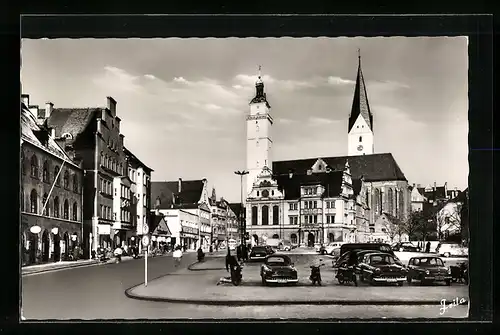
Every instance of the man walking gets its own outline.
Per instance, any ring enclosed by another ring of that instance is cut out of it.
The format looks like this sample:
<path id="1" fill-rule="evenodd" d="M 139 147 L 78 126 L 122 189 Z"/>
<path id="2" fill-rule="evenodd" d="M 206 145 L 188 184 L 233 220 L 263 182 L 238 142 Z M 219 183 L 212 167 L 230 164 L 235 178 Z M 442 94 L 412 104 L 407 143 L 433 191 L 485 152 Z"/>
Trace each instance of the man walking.
<path id="1" fill-rule="evenodd" d="M 176 268 L 180 265 L 182 256 L 183 254 L 180 246 L 179 245 L 173 253 L 173 257 L 175 262 L 175 266 Z"/>

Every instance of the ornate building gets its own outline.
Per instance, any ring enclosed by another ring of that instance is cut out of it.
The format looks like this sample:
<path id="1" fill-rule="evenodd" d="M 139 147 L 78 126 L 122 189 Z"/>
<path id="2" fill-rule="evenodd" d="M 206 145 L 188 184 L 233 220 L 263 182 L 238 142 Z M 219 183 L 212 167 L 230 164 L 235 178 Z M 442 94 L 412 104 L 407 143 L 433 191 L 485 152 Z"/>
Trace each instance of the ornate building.
<path id="1" fill-rule="evenodd" d="M 252 243 L 264 243 L 267 238 L 283 238 L 302 245 L 333 241 L 371 241 L 376 219 L 384 212 L 399 219 L 405 219 L 410 211 L 410 195 L 407 180 L 391 153 L 374 154 L 374 118 L 369 106 L 365 84 L 359 59 L 357 76 L 352 107 L 348 122 L 348 156 L 336 157 L 323 157 L 284 161 L 271 161 L 271 144 L 270 135 L 273 122 L 269 112 L 270 106 L 267 100 L 260 74 L 256 84 L 256 94 L 250 103 L 250 111 L 247 117 L 247 170 L 250 172 L 247 179 L 246 230 L 253 236 Z"/>
<path id="2" fill-rule="evenodd" d="M 21 112 L 21 187 L 20 191 L 21 199 L 21 236 L 22 264 L 26 265 L 59 261 L 67 258 L 73 253 L 74 249 L 82 243 L 82 234 L 83 172 L 80 158 L 72 152 L 67 153 L 56 141 L 55 131 L 44 124 L 38 124 L 39 113 L 50 112 L 53 105 L 48 103 L 45 110 L 41 110 L 36 106 L 29 106 L 29 95 L 22 95 Z"/>

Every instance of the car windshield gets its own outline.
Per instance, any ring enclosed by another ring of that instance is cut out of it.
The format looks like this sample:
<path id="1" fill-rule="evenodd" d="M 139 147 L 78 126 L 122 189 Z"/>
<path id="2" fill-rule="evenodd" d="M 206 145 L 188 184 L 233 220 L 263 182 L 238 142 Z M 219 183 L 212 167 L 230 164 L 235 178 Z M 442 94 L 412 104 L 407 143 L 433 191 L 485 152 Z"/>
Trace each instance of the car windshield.
<path id="1" fill-rule="evenodd" d="M 370 264 L 373 265 L 389 265 L 394 264 L 396 263 L 393 257 L 389 255 L 373 255 L 371 256 L 370 257 Z"/>
<path id="2" fill-rule="evenodd" d="M 440 258 L 423 258 L 419 259 L 416 259 L 415 262 L 416 265 L 425 266 L 444 266 L 444 264 Z"/>
<path id="3" fill-rule="evenodd" d="M 287 258 L 283 257 L 273 256 L 275 257 L 269 257 L 266 262 L 266 264 L 271 265 L 289 265 L 290 262 L 289 261 Z"/>

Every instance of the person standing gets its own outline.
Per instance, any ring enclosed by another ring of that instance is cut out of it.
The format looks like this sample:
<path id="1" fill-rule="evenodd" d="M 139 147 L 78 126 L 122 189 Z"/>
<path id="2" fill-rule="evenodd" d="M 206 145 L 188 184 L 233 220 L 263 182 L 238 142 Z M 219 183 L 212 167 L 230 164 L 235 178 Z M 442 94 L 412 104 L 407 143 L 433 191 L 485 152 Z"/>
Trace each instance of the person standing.
<path id="1" fill-rule="evenodd" d="M 425 251 L 426 253 L 430 253 L 430 249 L 431 245 L 429 240 L 426 245 Z"/>
<path id="2" fill-rule="evenodd" d="M 175 267 L 178 267 L 180 265 L 182 256 L 183 254 L 180 246 L 173 252 L 173 256 L 175 263 Z"/>

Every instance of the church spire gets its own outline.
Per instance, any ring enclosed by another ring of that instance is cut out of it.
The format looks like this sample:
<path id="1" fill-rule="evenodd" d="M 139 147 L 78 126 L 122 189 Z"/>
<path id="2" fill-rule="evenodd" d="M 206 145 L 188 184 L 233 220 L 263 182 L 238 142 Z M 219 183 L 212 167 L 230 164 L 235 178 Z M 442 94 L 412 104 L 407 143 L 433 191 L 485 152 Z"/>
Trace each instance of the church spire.
<path id="1" fill-rule="evenodd" d="M 365 83 L 362 71 L 361 64 L 361 59 L 360 50 L 358 47 L 358 68 L 355 88 L 352 107 L 351 112 L 349 119 L 348 131 L 350 132 L 360 113 L 365 120 L 371 130 L 373 131 L 373 116 L 369 106 Z"/>
<path id="2" fill-rule="evenodd" d="M 270 106 L 266 98 L 266 94 L 264 91 L 264 84 L 262 78 L 261 69 L 261 65 L 259 65 L 258 68 L 258 78 L 255 85 L 256 87 L 256 94 L 254 98 L 252 99 L 250 103 L 254 103 L 265 102 L 268 108 L 270 108 Z"/>

